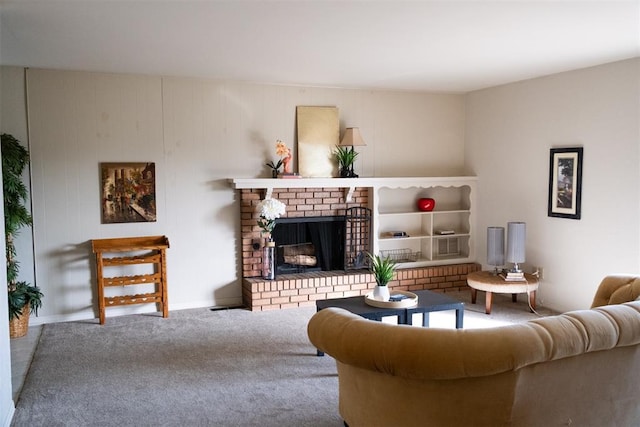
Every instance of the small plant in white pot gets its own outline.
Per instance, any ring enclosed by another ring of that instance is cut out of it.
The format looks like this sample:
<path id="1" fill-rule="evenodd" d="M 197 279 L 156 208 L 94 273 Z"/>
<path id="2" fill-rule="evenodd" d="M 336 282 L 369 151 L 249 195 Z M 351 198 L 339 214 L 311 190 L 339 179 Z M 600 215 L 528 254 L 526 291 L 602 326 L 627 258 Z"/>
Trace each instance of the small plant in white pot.
<path id="1" fill-rule="evenodd" d="M 390 292 L 387 285 L 393 278 L 397 265 L 395 262 L 388 257 L 381 257 L 378 255 L 372 255 L 368 254 L 371 261 L 371 270 L 375 278 L 377 284 L 374 289 L 373 296 L 374 299 L 384 301 L 389 301 L 390 297 Z"/>

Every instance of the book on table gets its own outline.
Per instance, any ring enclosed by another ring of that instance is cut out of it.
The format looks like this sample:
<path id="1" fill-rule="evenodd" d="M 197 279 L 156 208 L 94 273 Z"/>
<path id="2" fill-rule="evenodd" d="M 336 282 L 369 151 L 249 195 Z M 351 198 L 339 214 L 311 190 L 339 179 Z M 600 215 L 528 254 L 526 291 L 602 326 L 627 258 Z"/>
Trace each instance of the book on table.
<path id="1" fill-rule="evenodd" d="M 500 273 L 500 277 L 502 277 L 504 281 L 521 282 L 526 282 L 526 279 L 523 272 L 514 272 L 506 271 L 508 272 L 504 272 Z"/>

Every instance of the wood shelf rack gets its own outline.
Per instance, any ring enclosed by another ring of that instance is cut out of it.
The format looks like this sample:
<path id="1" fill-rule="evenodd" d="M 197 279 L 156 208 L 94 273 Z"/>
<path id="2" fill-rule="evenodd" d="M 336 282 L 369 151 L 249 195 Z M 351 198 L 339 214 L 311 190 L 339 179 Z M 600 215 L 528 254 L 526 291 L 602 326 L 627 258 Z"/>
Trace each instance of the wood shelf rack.
<path id="1" fill-rule="evenodd" d="M 99 309 L 99 321 L 102 326 L 105 322 L 105 313 L 106 307 L 135 304 L 150 303 L 156 303 L 158 310 L 162 312 L 163 319 L 168 317 L 166 250 L 169 246 L 169 239 L 165 236 L 148 236 L 144 237 L 135 237 L 100 239 L 92 240 L 92 250 L 96 258 L 96 269 Z M 123 267 L 143 264 L 152 264 L 154 272 L 149 274 L 141 274 L 126 276 L 104 277 L 104 269 L 110 267 Z M 126 294 L 115 296 L 105 297 L 105 287 L 122 287 L 146 284 L 155 284 L 153 292 L 141 294 Z M 124 253 L 135 253 L 144 251 L 144 254 L 128 255 Z"/>

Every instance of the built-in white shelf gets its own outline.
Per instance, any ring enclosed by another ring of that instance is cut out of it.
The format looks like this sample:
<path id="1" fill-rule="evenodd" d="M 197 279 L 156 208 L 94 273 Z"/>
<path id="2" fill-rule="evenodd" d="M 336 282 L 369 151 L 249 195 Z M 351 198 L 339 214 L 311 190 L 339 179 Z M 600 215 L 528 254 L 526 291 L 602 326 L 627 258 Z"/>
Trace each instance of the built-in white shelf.
<path id="1" fill-rule="evenodd" d="M 274 189 L 317 188 L 343 188 L 345 195 L 345 200 L 349 203 L 356 188 L 367 188 L 370 192 L 369 206 L 372 210 L 372 240 L 374 253 L 410 250 L 415 256 L 415 260 L 401 263 L 400 268 L 467 262 L 474 261 L 475 201 L 477 177 L 463 176 L 453 177 L 374 177 L 352 178 L 233 178 L 228 181 L 234 189 L 265 189 L 265 198 L 270 198 Z M 416 204 L 417 198 L 430 197 L 436 201 L 434 210 L 428 212 L 418 211 Z M 410 236 L 403 238 L 388 238 L 387 233 L 391 231 L 404 231 Z M 440 235 L 439 230 L 453 230 L 454 234 Z"/>

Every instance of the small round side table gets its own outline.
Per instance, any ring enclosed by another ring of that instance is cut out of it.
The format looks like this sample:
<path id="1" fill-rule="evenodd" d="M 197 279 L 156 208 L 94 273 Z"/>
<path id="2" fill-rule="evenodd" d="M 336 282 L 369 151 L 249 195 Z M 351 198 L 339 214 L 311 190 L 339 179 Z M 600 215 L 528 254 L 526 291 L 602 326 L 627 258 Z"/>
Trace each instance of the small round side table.
<path id="1" fill-rule="evenodd" d="M 486 292 L 485 301 L 485 310 L 486 314 L 490 314 L 492 305 L 492 293 L 511 293 L 513 302 L 517 302 L 517 294 L 522 293 L 528 293 L 530 308 L 535 310 L 535 297 L 538 286 L 538 278 L 533 275 L 525 273 L 525 281 L 507 281 L 502 277 L 490 271 L 478 271 L 467 274 L 467 282 L 471 290 L 472 303 L 475 304 L 478 290 Z"/>

